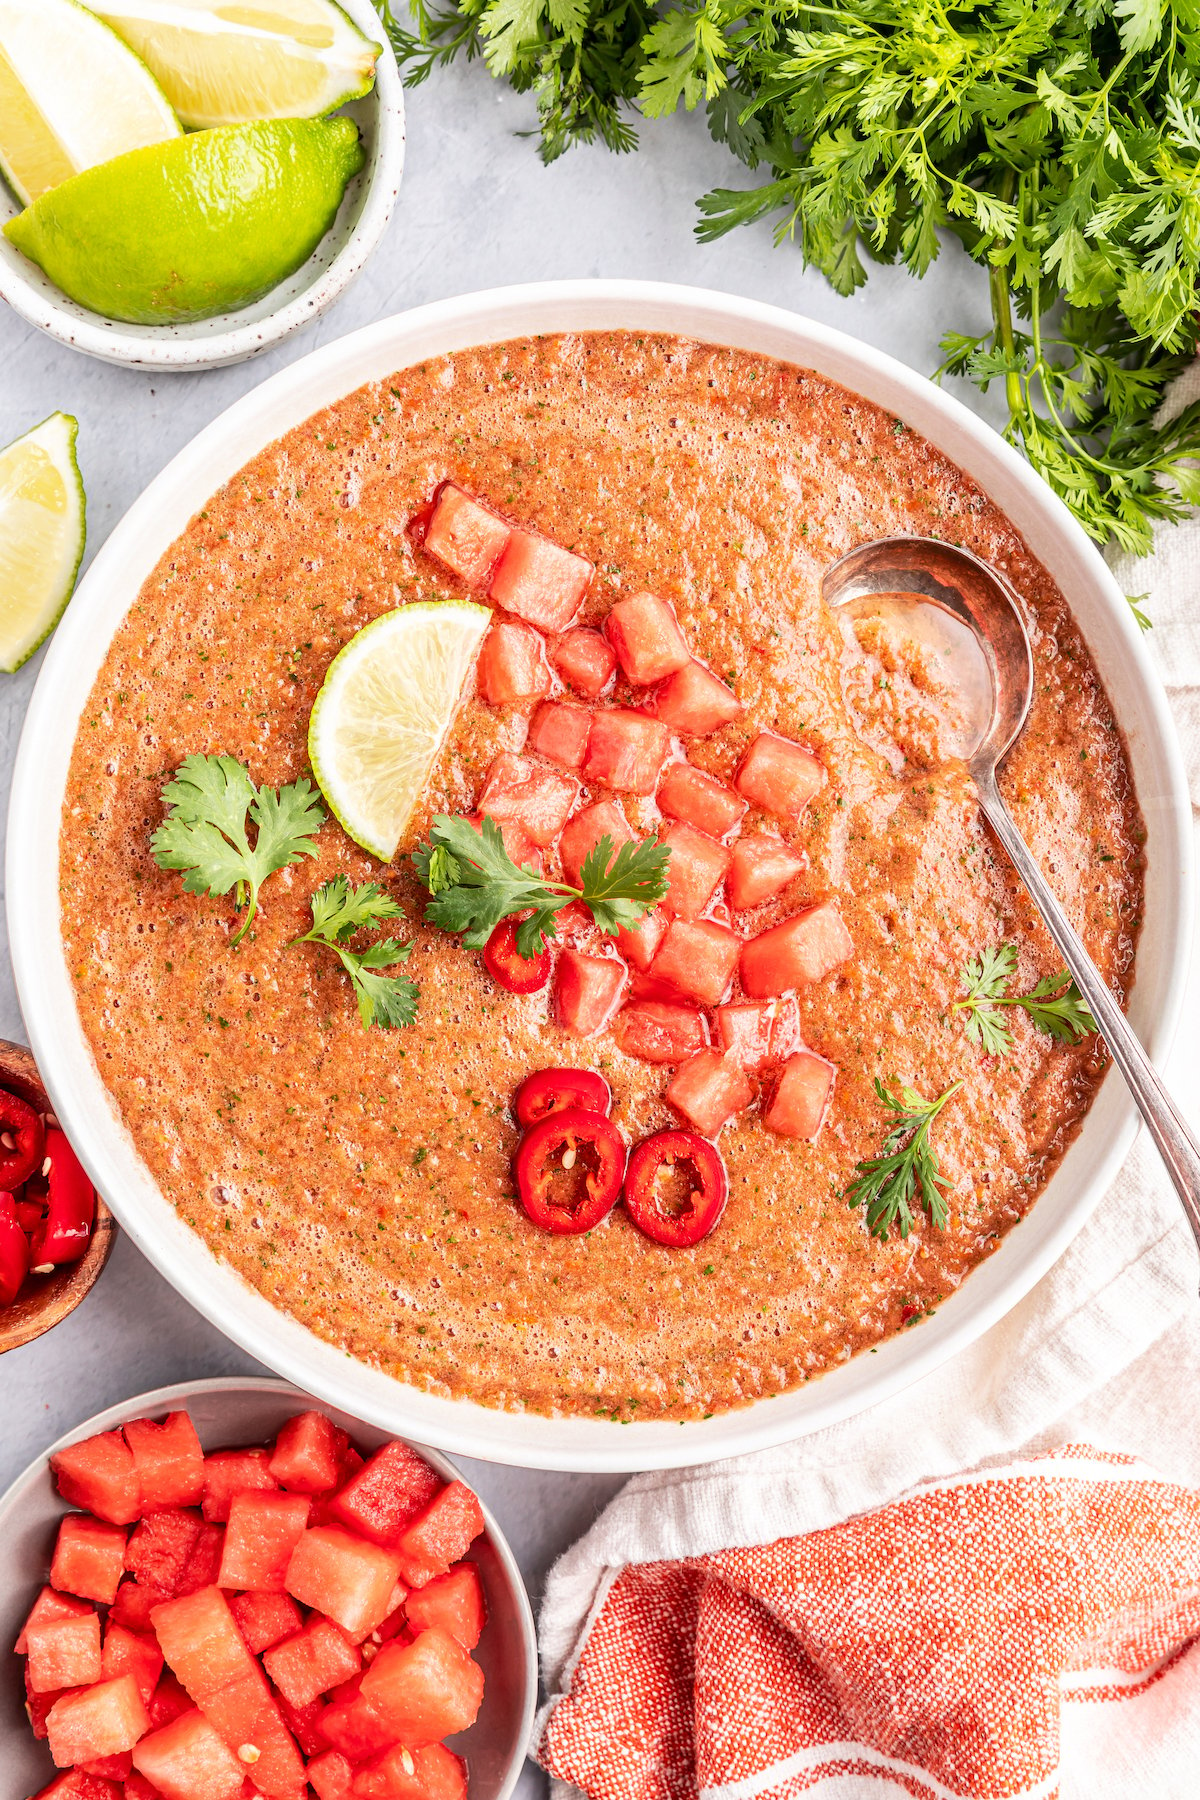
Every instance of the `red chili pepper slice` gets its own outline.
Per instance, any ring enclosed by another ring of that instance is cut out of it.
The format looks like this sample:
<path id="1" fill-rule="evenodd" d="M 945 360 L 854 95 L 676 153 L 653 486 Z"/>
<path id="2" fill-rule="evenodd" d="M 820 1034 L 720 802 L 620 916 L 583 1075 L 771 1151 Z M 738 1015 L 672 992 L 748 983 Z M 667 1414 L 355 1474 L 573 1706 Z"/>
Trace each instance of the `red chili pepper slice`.
<path id="1" fill-rule="evenodd" d="M 528 1216 L 536 1224 L 556 1234 L 578 1234 L 594 1228 L 612 1208 L 620 1194 L 625 1167 L 626 1145 L 616 1127 L 603 1114 L 578 1108 L 569 1108 L 553 1113 L 532 1126 L 520 1142 L 513 1163 L 521 1202 Z"/>
<path id="2" fill-rule="evenodd" d="M 32 1269 L 78 1261 L 87 1248 L 95 1217 L 95 1194 L 93 1186 L 64 1134 L 52 1128 L 45 1133 L 46 1157 L 49 1163 L 47 1177 L 49 1189 L 46 1216 L 31 1242 L 30 1261 Z"/>
<path id="3" fill-rule="evenodd" d="M 624 1197 L 627 1210 L 638 1228 L 656 1242 L 675 1248 L 694 1245 L 712 1230 L 723 1213 L 728 1194 L 728 1179 L 723 1159 L 714 1145 L 691 1131 L 680 1129 L 657 1133 L 636 1146 L 629 1158 Z"/>
<path id="4" fill-rule="evenodd" d="M 44 1156 L 45 1131 L 41 1116 L 26 1101 L 6 1090 L 0 1090 L 0 1132 L 12 1140 L 12 1146 L 0 1142 L 0 1191 L 13 1192 L 40 1167 Z"/>
<path id="5" fill-rule="evenodd" d="M 522 956 L 517 948 L 516 936 L 518 920 L 504 919 L 492 932 L 483 950 L 483 961 L 488 971 L 497 982 L 508 991 L 519 994 L 531 993 L 542 989 L 550 979 L 551 957 L 547 947 L 530 959 Z"/>
<path id="6" fill-rule="evenodd" d="M 0 1191 L 0 1306 L 8 1306 L 15 1300 L 30 1266 L 30 1244 L 16 1217 L 13 1194 Z"/>
<path id="7" fill-rule="evenodd" d="M 594 1071 L 573 1068 L 553 1067 L 533 1073 L 524 1080 L 517 1091 L 514 1102 L 515 1117 L 522 1127 L 527 1128 L 556 1112 L 569 1108 L 575 1108 L 607 1115 L 611 1106 L 611 1091 L 606 1080 Z"/>

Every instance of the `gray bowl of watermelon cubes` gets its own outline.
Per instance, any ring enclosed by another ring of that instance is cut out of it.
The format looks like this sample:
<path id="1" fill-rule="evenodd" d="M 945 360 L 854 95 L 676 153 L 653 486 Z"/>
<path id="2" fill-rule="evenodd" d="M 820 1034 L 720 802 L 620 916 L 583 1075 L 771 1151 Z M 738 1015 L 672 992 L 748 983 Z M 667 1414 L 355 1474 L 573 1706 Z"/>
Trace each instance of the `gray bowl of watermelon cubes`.
<path id="1" fill-rule="evenodd" d="M 384 1434 L 273 1379 L 213 1379 L 162 1388 L 110 1409 L 58 1440 L 0 1499 L 5 1584 L 0 1595 L 0 1644 L 21 1644 L 38 1685 L 29 1715 L 21 1661 L 5 1657 L 0 1692 L 5 1800 L 46 1792 L 46 1800 L 248 1800 L 256 1792 L 288 1800 L 465 1800 L 507 1800 L 521 1769 L 532 1728 L 537 1678 L 535 1627 L 521 1574 L 497 1525 L 458 1479 L 454 1466 L 434 1450 L 394 1443 Z M 31 1715 L 65 1759 L 93 1765 L 88 1775 L 62 1775 L 31 1726 Z M 197 1437 L 205 1458 L 201 1508 L 181 1504 L 196 1493 Z M 475 1722 L 438 1742 L 437 1728 L 473 1713 Z M 62 1531 L 64 1516 L 91 1500 L 108 1520 L 78 1513 Z M 131 1752 L 111 1748 L 141 1733 Z"/>

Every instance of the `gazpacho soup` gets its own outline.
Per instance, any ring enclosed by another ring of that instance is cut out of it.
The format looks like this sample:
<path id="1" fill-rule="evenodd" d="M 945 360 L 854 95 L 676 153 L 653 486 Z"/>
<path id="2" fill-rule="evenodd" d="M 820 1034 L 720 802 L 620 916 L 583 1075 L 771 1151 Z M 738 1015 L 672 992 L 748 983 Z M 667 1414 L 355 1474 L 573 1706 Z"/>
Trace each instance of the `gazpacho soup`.
<path id="1" fill-rule="evenodd" d="M 1082 637 L 1055 585 L 987 494 L 899 419 L 807 370 L 675 337 L 612 332 L 526 339 L 449 354 L 360 389 L 270 445 L 210 500 L 149 576 L 112 642 L 75 742 L 61 836 L 62 924 L 80 1015 L 99 1068 L 141 1156 L 184 1220 L 269 1301 L 355 1356 L 425 1390 L 504 1408 L 640 1419 L 705 1416 L 792 1388 L 929 1315 L 1026 1213 L 1077 1131 L 1106 1066 L 1092 1023 L 1027 897 L 984 826 L 961 753 L 972 676 L 960 645 L 898 602 L 830 611 L 819 587 L 829 565 L 863 540 L 908 533 L 961 543 L 1004 574 L 1020 598 L 1037 663 L 1033 713 L 1002 774 L 1006 800 L 1111 985 L 1128 992 L 1141 917 L 1144 834 L 1121 736 Z"/>

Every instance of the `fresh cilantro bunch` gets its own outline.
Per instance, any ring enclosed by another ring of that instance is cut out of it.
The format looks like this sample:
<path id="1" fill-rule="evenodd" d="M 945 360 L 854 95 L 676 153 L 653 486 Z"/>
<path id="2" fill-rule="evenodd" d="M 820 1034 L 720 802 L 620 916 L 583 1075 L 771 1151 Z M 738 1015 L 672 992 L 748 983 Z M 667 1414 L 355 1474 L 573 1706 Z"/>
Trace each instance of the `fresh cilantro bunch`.
<path id="1" fill-rule="evenodd" d="M 316 890 L 310 898 L 312 928 L 293 942 L 321 944 L 333 950 L 352 982 L 363 1026 L 402 1027 L 414 1022 L 421 990 L 405 975 L 387 975 L 380 972 L 408 960 L 413 946 L 391 937 L 380 939 L 361 952 L 350 949 L 349 940 L 357 933 L 403 915 L 402 909 L 374 882 L 352 887 L 346 875 L 336 875 Z"/>
<path id="2" fill-rule="evenodd" d="M 863 1206 L 870 1235 L 883 1242 L 894 1226 L 902 1240 L 908 1238 L 915 1220 L 914 1205 L 922 1204 L 936 1230 L 944 1230 L 949 1216 L 943 1189 L 948 1188 L 931 1135 L 932 1126 L 944 1107 L 963 1086 L 962 1080 L 953 1081 L 936 1099 L 928 1100 L 910 1086 L 901 1084 L 898 1093 L 890 1091 L 878 1077 L 874 1083 L 877 1096 L 894 1121 L 877 1156 L 859 1161 L 845 1197 L 851 1207 Z"/>
<path id="3" fill-rule="evenodd" d="M 967 962 L 962 972 L 966 995 L 953 1003 L 951 1011 L 963 1013 L 966 1034 L 989 1054 L 1006 1055 L 1012 1046 L 1012 1036 L 1004 1017 L 1003 1008 L 1014 1007 L 1024 1010 L 1036 1028 L 1061 1043 L 1074 1044 L 1098 1028 L 1076 984 L 1066 967 L 1040 980 L 1027 995 L 1012 995 L 1007 991 L 1018 961 L 1016 945 L 987 947 L 978 958 Z"/>

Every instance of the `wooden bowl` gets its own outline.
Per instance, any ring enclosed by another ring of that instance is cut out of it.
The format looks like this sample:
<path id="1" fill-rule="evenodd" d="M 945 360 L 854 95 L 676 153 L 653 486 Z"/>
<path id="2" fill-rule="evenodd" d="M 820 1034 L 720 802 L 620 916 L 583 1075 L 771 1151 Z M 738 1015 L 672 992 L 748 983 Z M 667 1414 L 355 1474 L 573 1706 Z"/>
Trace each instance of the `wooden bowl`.
<path id="1" fill-rule="evenodd" d="M 53 1275 L 28 1277 L 15 1302 L 0 1309 L 0 1354 L 29 1343 L 54 1327 L 78 1306 L 97 1280 L 113 1249 L 117 1230 L 116 1221 L 102 1199 L 97 1194 L 95 1219 L 89 1247 L 78 1262 L 61 1266 Z M 0 1087 L 16 1094 L 42 1113 L 53 1110 L 31 1053 L 26 1046 L 0 1039 Z"/>

